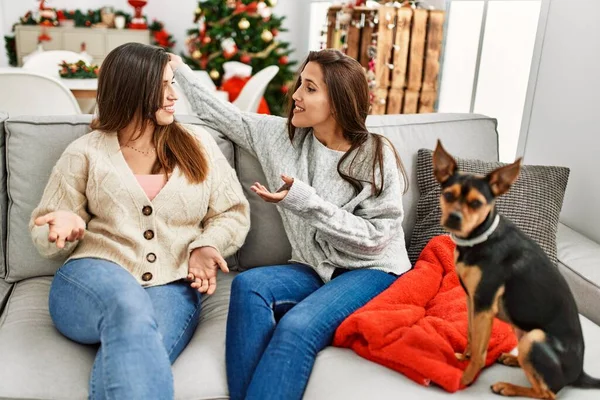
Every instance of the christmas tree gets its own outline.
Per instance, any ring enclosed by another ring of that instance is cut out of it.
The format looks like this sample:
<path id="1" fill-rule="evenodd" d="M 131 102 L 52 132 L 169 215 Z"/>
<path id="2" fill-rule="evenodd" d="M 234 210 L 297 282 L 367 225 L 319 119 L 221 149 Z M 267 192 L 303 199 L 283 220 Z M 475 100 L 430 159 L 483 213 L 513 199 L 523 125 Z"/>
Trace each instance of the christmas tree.
<path id="1" fill-rule="evenodd" d="M 291 50 L 288 43 L 277 40 L 279 32 L 287 31 L 281 26 L 284 18 L 272 15 L 272 9 L 278 0 L 264 0 L 260 1 L 244 0 L 207 0 L 198 2 L 194 20 L 196 27 L 188 31 L 187 45 L 189 55 L 182 55 L 186 63 L 193 69 L 201 69 L 207 71 L 217 86 L 221 86 L 223 73 L 223 62 L 236 61 L 251 65 L 253 74 L 270 65 L 277 65 L 280 69 L 278 73 L 271 81 L 266 90 L 264 95 L 271 113 L 275 115 L 284 115 L 284 99 L 288 91 L 288 85 L 294 77 L 294 72 L 291 68 L 295 63 L 288 60 Z"/>

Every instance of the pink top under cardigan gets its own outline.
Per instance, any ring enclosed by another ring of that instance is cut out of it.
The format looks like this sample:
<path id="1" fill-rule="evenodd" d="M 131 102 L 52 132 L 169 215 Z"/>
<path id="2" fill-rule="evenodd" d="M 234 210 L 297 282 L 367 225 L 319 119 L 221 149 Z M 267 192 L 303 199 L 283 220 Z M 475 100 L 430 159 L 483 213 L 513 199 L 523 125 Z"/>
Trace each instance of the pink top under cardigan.
<path id="1" fill-rule="evenodd" d="M 167 182 L 166 179 L 165 174 L 141 175 L 136 174 L 135 176 L 138 182 L 148 197 L 151 201 L 155 198 Z"/>

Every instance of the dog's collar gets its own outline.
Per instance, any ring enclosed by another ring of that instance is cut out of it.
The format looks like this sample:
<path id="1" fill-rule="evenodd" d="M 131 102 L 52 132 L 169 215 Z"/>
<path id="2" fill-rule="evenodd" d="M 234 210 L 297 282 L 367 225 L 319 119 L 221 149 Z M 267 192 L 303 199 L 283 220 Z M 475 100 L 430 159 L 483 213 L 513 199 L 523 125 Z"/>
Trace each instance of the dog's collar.
<path id="1" fill-rule="evenodd" d="M 501 215 L 497 214 L 493 222 L 489 228 L 485 232 L 478 236 L 474 238 L 470 239 L 462 239 L 451 233 L 450 236 L 457 246 L 466 247 L 472 247 L 478 244 L 485 242 L 489 237 L 495 231 L 499 224 L 500 220 L 500 216 Z"/>

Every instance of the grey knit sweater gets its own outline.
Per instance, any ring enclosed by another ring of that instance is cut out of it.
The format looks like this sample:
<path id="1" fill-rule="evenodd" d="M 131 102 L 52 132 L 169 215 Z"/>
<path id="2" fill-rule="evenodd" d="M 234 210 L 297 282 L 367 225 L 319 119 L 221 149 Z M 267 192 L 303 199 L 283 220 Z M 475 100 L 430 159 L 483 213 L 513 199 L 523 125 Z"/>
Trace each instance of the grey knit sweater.
<path id="1" fill-rule="evenodd" d="M 259 160 L 268 182 L 261 182 L 272 191 L 276 190 L 283 184 L 281 173 L 294 178 L 294 182 L 288 194 L 277 206 L 292 248 L 292 261 L 312 266 L 325 282 L 329 281 L 336 267 L 348 269 L 369 268 L 400 274 L 410 269 L 402 226 L 403 215 L 402 198 L 404 184 L 391 149 L 385 145 L 383 174 L 385 181 L 383 192 L 377 197 L 372 193 L 372 184 L 366 183 L 357 195 L 352 186 L 337 173 L 337 164 L 344 153 L 329 149 L 315 138 L 311 129 L 298 129 L 292 143 L 287 135 L 287 120 L 280 117 L 243 112 L 230 103 L 226 103 L 212 96 L 186 64 L 176 70 L 175 79 L 183 89 L 195 113 L 209 126 L 225 135 L 238 145 L 253 154 Z M 359 152 L 354 162 L 350 165 L 353 156 L 348 157 L 343 168 L 353 176 L 368 182 L 371 178 L 373 150 L 373 141 L 368 141 Z"/>

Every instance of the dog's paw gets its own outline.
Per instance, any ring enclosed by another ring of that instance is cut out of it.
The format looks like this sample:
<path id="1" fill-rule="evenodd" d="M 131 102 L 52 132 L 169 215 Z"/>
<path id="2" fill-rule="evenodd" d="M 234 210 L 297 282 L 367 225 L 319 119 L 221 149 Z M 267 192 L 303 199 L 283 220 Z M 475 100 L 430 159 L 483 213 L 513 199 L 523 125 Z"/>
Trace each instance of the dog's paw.
<path id="1" fill-rule="evenodd" d="M 508 366 L 513 367 L 519 367 L 520 365 L 517 356 L 514 355 L 509 353 L 502 353 L 498 359 L 498 363 Z"/>
<path id="2" fill-rule="evenodd" d="M 478 371 L 477 369 L 467 367 L 467 368 L 464 372 L 461 378 L 460 383 L 462 386 L 466 386 L 470 385 L 474 381 Z"/>
<path id="3" fill-rule="evenodd" d="M 493 393 L 505 396 L 514 396 L 515 394 L 513 390 L 512 389 L 513 385 L 509 383 L 505 382 L 499 382 L 494 384 L 490 387 Z"/>

